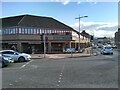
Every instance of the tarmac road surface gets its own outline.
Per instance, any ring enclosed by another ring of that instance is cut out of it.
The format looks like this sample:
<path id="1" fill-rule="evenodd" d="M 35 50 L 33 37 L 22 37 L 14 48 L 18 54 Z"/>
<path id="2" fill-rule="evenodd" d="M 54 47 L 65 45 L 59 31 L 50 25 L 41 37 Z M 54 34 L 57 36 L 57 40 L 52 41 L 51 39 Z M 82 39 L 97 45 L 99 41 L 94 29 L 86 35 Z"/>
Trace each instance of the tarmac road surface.
<path id="1" fill-rule="evenodd" d="M 87 57 L 71 58 L 66 58 L 60 59 L 62 58 L 52 59 L 40 59 L 34 60 L 34 59 L 29 62 L 15 63 L 10 66 L 7 67 L 2 69 L 2 77 L 3 75 L 2 86 L 4 88 L 118 88 L 118 54 L 115 50 L 113 55 L 103 55 L 99 54 L 96 56 Z"/>

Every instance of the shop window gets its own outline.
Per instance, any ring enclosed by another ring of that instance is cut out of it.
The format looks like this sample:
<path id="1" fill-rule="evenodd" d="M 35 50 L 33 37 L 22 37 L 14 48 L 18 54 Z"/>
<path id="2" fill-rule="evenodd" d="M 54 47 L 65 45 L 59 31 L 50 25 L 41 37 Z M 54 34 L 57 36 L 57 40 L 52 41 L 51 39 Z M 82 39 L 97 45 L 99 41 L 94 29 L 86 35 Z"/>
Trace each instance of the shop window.
<path id="1" fill-rule="evenodd" d="M 50 30 L 47 30 L 47 33 L 50 34 Z"/>
<path id="2" fill-rule="evenodd" d="M 51 36 L 51 29 L 49 33 L 50 33 Z"/>
<path id="3" fill-rule="evenodd" d="M 23 33 L 22 32 L 21 28 L 19 28 L 19 34 Z"/>
<path id="4" fill-rule="evenodd" d="M 12 28 L 11 30 L 10 28 L 10 33 L 8 34 L 12 34 L 13 32 Z"/>
<path id="5" fill-rule="evenodd" d="M 38 30 L 37 28 L 37 34 L 41 33 L 40 32 L 39 28 Z"/>
<path id="6" fill-rule="evenodd" d="M 42 33 L 41 28 L 40 30 L 40 36 Z"/>
<path id="7" fill-rule="evenodd" d="M 54 30 L 56 31 L 55 34 L 55 35 L 59 35 L 59 31 L 58 30 Z"/>
<path id="8" fill-rule="evenodd" d="M 16 34 L 15 28 L 12 29 L 12 34 Z"/>
<path id="9" fill-rule="evenodd" d="M 55 35 L 55 30 L 51 30 L 52 35 Z"/>
<path id="10" fill-rule="evenodd" d="M 41 29 L 41 34 L 45 33 L 44 32 L 44 29 Z"/>
<path id="11" fill-rule="evenodd" d="M 28 31 L 28 34 L 31 34 L 31 29 L 29 27 L 27 31 Z"/>
<path id="12" fill-rule="evenodd" d="M 25 34 L 28 34 L 27 28 L 24 29 Z"/>
<path id="13" fill-rule="evenodd" d="M 25 29 L 23 27 L 22 29 L 22 34 L 24 34 L 25 33 Z"/>
<path id="14" fill-rule="evenodd" d="M 46 34 L 48 35 L 49 34 L 49 30 L 46 30 Z"/>
<path id="15" fill-rule="evenodd" d="M 16 34 L 20 33 L 17 31 L 20 29 L 16 28 L 15 27 L 16 33 Z"/>
<path id="16" fill-rule="evenodd" d="M 33 34 L 36 34 L 37 33 L 37 29 L 32 29 L 34 30 Z"/>
<path id="17" fill-rule="evenodd" d="M 31 34 L 34 34 L 34 31 L 32 27 L 30 30 Z"/>
<path id="18" fill-rule="evenodd" d="M 57 33 L 56 29 L 55 31 L 54 29 L 54 35 L 58 34 Z"/>
<path id="19" fill-rule="evenodd" d="M 47 34 L 47 30 L 45 30 L 45 34 Z"/>
<path id="20" fill-rule="evenodd" d="M 44 30 L 46 35 L 47 33 L 48 35 L 48 30 Z"/>

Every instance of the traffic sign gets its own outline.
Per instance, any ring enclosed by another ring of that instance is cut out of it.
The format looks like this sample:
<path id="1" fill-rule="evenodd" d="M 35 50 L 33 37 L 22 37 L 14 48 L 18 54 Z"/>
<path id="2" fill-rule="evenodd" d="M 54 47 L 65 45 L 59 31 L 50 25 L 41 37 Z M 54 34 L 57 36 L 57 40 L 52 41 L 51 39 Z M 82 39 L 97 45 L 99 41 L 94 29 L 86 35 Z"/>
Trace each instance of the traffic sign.
<path id="1" fill-rule="evenodd" d="M 67 50 L 66 48 L 67 52 L 74 52 L 75 50 L 75 48 L 67 48 Z"/>

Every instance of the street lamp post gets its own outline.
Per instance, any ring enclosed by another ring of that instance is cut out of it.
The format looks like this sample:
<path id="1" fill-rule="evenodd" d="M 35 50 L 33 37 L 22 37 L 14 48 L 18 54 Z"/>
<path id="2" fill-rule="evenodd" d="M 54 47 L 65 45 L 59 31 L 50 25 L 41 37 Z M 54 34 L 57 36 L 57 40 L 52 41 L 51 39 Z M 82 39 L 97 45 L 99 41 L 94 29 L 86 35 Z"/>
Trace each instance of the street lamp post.
<path id="1" fill-rule="evenodd" d="M 79 20 L 79 32 L 78 36 L 79 34 L 79 39 L 78 48 L 78 52 L 80 52 L 80 20 L 81 18 L 85 18 L 89 16 L 80 16 L 80 14 L 78 18 L 74 18 Z"/>
<path id="2" fill-rule="evenodd" d="M 46 40 L 45 36 L 46 38 L 45 33 L 43 37 L 44 41 L 44 59 L 46 56 Z"/>

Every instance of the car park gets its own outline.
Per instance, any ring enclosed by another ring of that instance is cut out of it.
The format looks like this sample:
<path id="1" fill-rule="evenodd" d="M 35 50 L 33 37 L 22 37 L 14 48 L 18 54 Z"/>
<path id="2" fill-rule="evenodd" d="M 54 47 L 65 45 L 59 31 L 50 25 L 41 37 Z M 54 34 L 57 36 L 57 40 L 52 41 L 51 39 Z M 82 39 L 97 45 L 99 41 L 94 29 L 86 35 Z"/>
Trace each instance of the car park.
<path id="1" fill-rule="evenodd" d="M 113 54 L 113 48 L 110 46 L 103 46 L 101 50 L 101 54 Z"/>
<path id="2" fill-rule="evenodd" d="M 10 65 L 9 64 L 14 62 L 14 61 L 11 57 L 4 55 L 0 54 L 0 68 L 3 67 Z"/>
<path id="3" fill-rule="evenodd" d="M 31 60 L 31 56 L 28 54 L 24 53 L 20 53 L 13 50 L 1 50 L 0 52 L 1 54 L 9 56 L 15 60 L 13 61 L 20 61 L 18 62 L 27 61 Z"/>

